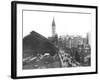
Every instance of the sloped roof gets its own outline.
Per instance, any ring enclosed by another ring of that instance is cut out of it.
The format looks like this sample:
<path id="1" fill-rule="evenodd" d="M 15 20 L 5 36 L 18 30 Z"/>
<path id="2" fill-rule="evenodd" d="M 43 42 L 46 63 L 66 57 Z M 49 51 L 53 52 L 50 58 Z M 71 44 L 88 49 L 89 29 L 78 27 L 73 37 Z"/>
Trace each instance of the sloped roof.
<path id="1" fill-rule="evenodd" d="M 23 42 L 23 49 L 25 50 L 29 49 L 29 50 L 33 51 L 33 54 L 36 55 L 36 53 L 42 54 L 46 53 L 50 53 L 52 55 L 56 54 L 57 50 L 57 48 L 53 45 L 55 44 L 53 44 L 46 38 L 40 34 L 34 31 L 32 31 L 28 36 L 24 37 Z M 27 52 L 27 54 L 28 54 L 28 53 Z"/>

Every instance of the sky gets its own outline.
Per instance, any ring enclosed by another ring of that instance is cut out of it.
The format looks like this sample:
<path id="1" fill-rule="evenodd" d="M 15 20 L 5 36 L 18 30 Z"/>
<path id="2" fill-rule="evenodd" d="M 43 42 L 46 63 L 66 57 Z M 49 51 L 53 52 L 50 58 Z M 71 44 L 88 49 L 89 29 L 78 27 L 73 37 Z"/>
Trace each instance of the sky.
<path id="1" fill-rule="evenodd" d="M 64 35 L 79 35 L 83 37 L 85 37 L 87 32 L 91 32 L 91 14 L 87 14 L 71 13 L 64 13 L 52 12 L 48 12 L 32 11 L 24 11 L 23 14 L 23 37 L 24 37 L 29 34 L 30 34 L 31 31 L 35 31 L 41 34 L 46 37 L 48 37 L 52 36 L 52 24 L 53 18 L 54 18 L 56 26 L 56 33 L 59 35 L 57 36 Z"/>

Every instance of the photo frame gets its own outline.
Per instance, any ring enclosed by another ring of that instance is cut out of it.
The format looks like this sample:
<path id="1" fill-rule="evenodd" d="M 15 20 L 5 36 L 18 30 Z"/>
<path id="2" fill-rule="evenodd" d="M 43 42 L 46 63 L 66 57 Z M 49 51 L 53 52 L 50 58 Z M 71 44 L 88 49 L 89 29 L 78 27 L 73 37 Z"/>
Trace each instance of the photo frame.
<path id="1" fill-rule="evenodd" d="M 96 6 L 83 5 L 63 4 L 52 3 L 32 2 L 16 1 L 12 1 L 11 4 L 11 78 L 15 79 L 26 78 L 46 77 L 59 76 L 76 75 L 93 74 L 97 74 L 98 69 L 97 68 L 97 46 L 98 42 L 97 40 L 98 30 L 97 32 L 98 26 L 97 27 L 98 21 L 98 7 Z"/>

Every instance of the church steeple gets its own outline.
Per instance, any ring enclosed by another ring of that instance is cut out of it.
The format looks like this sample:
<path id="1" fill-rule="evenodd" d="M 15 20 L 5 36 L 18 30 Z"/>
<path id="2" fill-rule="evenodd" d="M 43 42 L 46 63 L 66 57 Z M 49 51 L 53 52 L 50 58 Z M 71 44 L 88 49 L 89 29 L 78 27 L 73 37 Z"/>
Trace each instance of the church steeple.
<path id="1" fill-rule="evenodd" d="M 53 17 L 52 28 L 52 36 L 55 36 L 56 34 L 56 27 L 54 18 Z"/>

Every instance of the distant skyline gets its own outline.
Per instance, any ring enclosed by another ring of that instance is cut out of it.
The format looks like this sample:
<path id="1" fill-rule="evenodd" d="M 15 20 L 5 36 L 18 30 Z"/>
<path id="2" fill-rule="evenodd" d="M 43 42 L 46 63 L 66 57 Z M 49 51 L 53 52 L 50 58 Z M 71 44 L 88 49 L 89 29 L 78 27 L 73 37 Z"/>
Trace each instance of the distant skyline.
<path id="1" fill-rule="evenodd" d="M 46 37 L 48 37 L 52 36 L 52 22 L 54 17 L 56 28 L 56 33 L 59 35 L 57 36 L 64 35 L 79 35 L 83 37 L 86 37 L 86 34 L 89 32 L 91 32 L 91 15 L 89 14 L 80 14 L 76 13 L 78 14 L 70 13 L 63 13 L 47 12 L 42 12 L 28 11 L 24 11 L 23 14 L 23 37 L 24 37 L 29 34 L 30 34 L 31 31 L 35 31 L 41 34 Z"/>

